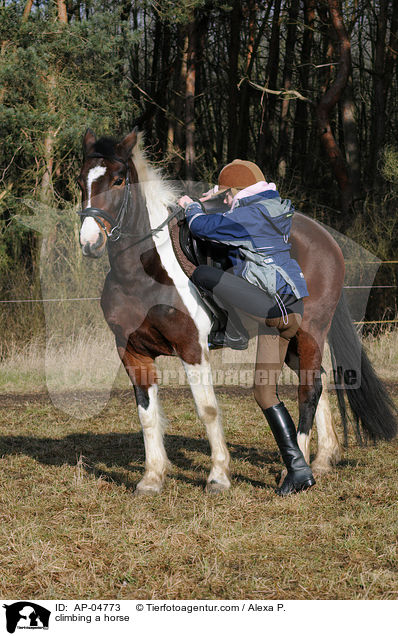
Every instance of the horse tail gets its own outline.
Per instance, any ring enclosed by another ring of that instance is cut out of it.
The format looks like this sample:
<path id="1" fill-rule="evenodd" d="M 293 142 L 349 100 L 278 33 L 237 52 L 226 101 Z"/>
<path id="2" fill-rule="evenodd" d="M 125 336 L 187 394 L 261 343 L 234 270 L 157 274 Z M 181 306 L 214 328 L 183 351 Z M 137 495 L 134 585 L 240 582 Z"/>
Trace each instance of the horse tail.
<path id="1" fill-rule="evenodd" d="M 344 427 L 345 442 L 347 438 L 344 390 L 356 422 L 356 433 L 357 439 L 361 444 L 359 422 L 366 437 L 374 441 L 379 440 L 391 440 L 397 433 L 397 410 L 383 383 L 376 374 L 360 340 L 351 318 L 344 293 L 342 293 L 334 315 L 328 337 L 331 350 L 336 390 L 338 395 L 338 401 Z"/>

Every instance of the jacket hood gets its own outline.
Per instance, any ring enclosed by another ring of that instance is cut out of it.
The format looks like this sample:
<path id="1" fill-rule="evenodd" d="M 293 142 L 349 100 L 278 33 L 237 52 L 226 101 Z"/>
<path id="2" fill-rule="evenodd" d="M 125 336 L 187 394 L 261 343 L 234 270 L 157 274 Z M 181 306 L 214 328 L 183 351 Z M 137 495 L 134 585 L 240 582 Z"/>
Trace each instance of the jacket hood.
<path id="1" fill-rule="evenodd" d="M 260 181 L 240 191 L 234 196 L 232 205 L 231 210 L 235 207 L 240 199 L 252 196 L 263 192 L 269 190 L 276 191 L 276 183 L 269 183 L 265 181 Z"/>

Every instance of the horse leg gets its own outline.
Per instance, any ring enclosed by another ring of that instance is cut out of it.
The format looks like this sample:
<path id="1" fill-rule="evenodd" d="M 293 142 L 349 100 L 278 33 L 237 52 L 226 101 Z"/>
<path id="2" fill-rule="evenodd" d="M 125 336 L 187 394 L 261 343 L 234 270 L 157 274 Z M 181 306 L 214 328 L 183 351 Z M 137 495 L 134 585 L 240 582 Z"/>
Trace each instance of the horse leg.
<path id="1" fill-rule="evenodd" d="M 318 447 L 317 454 L 312 464 L 313 471 L 319 474 L 330 471 L 332 467 L 340 461 L 341 457 L 341 447 L 333 421 L 328 395 L 327 376 L 323 372 L 321 377 L 323 390 L 321 395 L 315 415 L 315 420 L 317 428 L 318 442 Z"/>
<path id="2" fill-rule="evenodd" d="M 122 347 L 118 347 L 118 351 L 125 368 L 133 384 L 136 400 L 139 418 L 142 427 L 145 451 L 145 474 L 136 487 L 136 494 L 156 494 L 161 491 L 166 473 L 170 464 L 163 444 L 163 433 L 166 421 L 158 399 L 158 387 L 156 379 L 156 368 L 152 358 L 143 356 Z"/>
<path id="3" fill-rule="evenodd" d="M 225 442 L 219 409 L 213 387 L 211 369 L 208 359 L 208 351 L 203 350 L 201 363 L 197 364 L 190 364 L 182 360 L 190 386 L 199 418 L 206 428 L 211 450 L 211 458 L 212 466 L 207 481 L 206 490 L 211 493 L 217 493 L 229 489 L 231 485 L 229 477 L 229 464 L 230 456 Z"/>
<path id="4" fill-rule="evenodd" d="M 315 414 L 322 392 L 321 370 L 322 354 L 320 339 L 314 339 L 312 335 L 304 330 L 300 329 L 297 334 L 297 345 L 299 360 L 299 379 L 300 381 L 298 390 L 299 412 L 298 437 L 298 443 L 302 451 L 308 464 L 310 460 L 310 441 Z"/>
<path id="5" fill-rule="evenodd" d="M 307 461 L 310 459 L 310 441 L 314 417 L 317 426 L 318 444 L 317 454 L 311 465 L 315 474 L 319 474 L 327 472 L 340 460 L 341 448 L 334 425 L 329 401 L 326 375 L 320 371 L 320 351 L 318 346 L 311 336 L 300 332 L 296 335 L 300 340 L 300 355 L 297 340 L 292 342 L 287 355 L 286 362 L 291 369 L 295 371 L 300 379 L 299 396 L 299 420 L 298 443 Z M 310 343 L 309 354 L 303 355 L 303 349 L 307 349 L 307 343 Z M 286 474 L 284 470 L 282 474 L 282 480 Z"/>

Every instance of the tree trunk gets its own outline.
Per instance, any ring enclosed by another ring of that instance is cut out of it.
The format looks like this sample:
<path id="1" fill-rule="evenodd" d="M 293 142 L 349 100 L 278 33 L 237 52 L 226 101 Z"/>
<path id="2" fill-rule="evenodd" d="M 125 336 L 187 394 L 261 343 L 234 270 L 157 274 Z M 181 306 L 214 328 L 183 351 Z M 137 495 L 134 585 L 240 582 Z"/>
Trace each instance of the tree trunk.
<path id="1" fill-rule="evenodd" d="M 216 108 L 214 91 L 205 90 L 202 100 L 203 123 L 200 130 L 204 133 L 205 153 L 205 164 L 208 170 L 212 171 L 218 167 L 221 161 L 221 157 L 218 151 L 220 146 L 219 139 L 220 132 L 216 122 Z M 210 72 L 208 60 L 206 58 L 206 63 L 202 62 L 202 84 L 205 86 L 210 86 Z"/>
<path id="2" fill-rule="evenodd" d="M 394 1 L 390 28 L 390 34 L 389 43 L 386 55 L 385 68 L 385 84 L 387 91 L 387 93 L 391 85 L 394 68 L 398 58 L 398 2 Z"/>
<path id="3" fill-rule="evenodd" d="M 153 38 L 152 63 L 151 70 L 149 95 L 158 103 L 158 87 L 161 80 L 160 75 L 160 58 L 162 35 L 162 23 L 158 13 L 154 10 L 155 18 L 155 28 Z M 152 108 L 150 108 L 152 115 L 148 118 L 146 128 L 146 142 L 153 148 L 155 152 L 160 153 L 157 135 L 153 133 L 153 129 L 155 128 L 153 120 L 159 118 L 160 113 L 156 112 L 156 108 L 152 103 Z"/>
<path id="4" fill-rule="evenodd" d="M 0 62 L 3 63 L 3 61 L 6 55 L 7 47 L 10 43 L 9 41 L 5 40 L 3 40 L 1 44 L 0 51 Z M 7 86 L 3 85 L 0 90 L 0 104 L 2 104 L 4 100 L 6 93 L 6 87 Z"/>
<path id="5" fill-rule="evenodd" d="M 386 48 L 386 39 L 388 28 L 388 0 L 383 0 L 380 4 L 380 11 L 377 17 L 377 33 L 375 51 L 372 112 L 370 153 L 369 172 L 373 188 L 383 181 L 378 168 L 379 157 L 385 143 L 387 112 L 386 113 L 388 95 L 391 88 L 394 68 L 397 60 L 398 50 L 398 2 L 392 2 L 392 10 L 388 44 Z"/>
<path id="6" fill-rule="evenodd" d="M 256 159 L 257 163 L 268 171 L 272 168 L 272 148 L 273 144 L 272 125 L 275 112 L 276 96 L 264 93 L 262 99 L 262 108 L 261 121 L 258 142 L 256 152 Z M 279 61 L 279 48 L 280 31 L 279 20 L 281 5 L 281 0 L 275 0 L 272 21 L 272 25 L 266 74 L 266 86 L 272 90 L 276 89 Z"/>
<path id="7" fill-rule="evenodd" d="M 193 181 L 195 174 L 195 118 L 195 103 L 194 105 L 195 95 L 196 65 L 196 24 L 193 18 L 189 24 L 187 30 L 187 51 L 186 74 L 185 107 L 186 140 L 185 155 L 185 176 L 188 181 Z"/>
<path id="8" fill-rule="evenodd" d="M 170 81 L 172 71 L 172 67 L 170 63 L 170 44 L 171 34 L 169 24 L 163 24 L 162 43 L 161 58 L 160 77 L 157 86 L 157 91 L 156 102 L 163 108 L 167 110 L 169 106 L 168 100 L 169 96 L 168 86 Z M 156 134 L 159 145 L 159 149 L 162 154 L 163 155 L 167 147 L 167 132 L 168 128 L 167 115 L 165 111 L 158 111 L 156 119 Z"/>
<path id="9" fill-rule="evenodd" d="M 195 102 L 195 119 L 197 131 L 200 131 L 200 144 L 203 150 L 203 164 L 209 169 L 212 164 L 212 158 L 211 154 L 213 139 L 213 129 L 209 124 L 207 101 L 207 89 L 208 85 L 205 78 L 205 73 L 204 54 L 206 47 L 206 37 L 208 30 L 210 13 L 206 11 L 198 11 L 196 18 L 196 26 L 197 30 L 196 39 L 196 67 L 195 90 L 196 95 Z"/>
<path id="10" fill-rule="evenodd" d="M 51 127 L 47 132 L 43 144 L 43 150 L 44 170 L 40 186 L 40 197 L 42 201 L 49 202 L 51 198 L 52 188 L 52 179 L 54 160 L 54 152 L 55 132 Z M 55 113 L 55 97 L 54 93 L 56 88 L 56 81 L 55 76 L 52 72 L 47 78 L 47 95 L 48 111 L 51 115 Z"/>
<path id="11" fill-rule="evenodd" d="M 294 58 L 294 52 L 297 34 L 297 21 L 299 10 L 299 0 L 292 0 L 289 10 L 285 57 L 285 63 L 283 75 L 283 88 L 288 91 L 292 86 L 292 81 Z M 290 99 L 284 99 L 282 103 L 279 133 L 278 168 L 278 176 L 285 179 L 286 174 L 289 150 L 289 121 Z"/>
<path id="12" fill-rule="evenodd" d="M 370 156 L 369 173 L 370 185 L 374 187 L 378 181 L 378 170 L 377 166 L 379 155 L 384 143 L 385 129 L 385 123 L 386 91 L 384 71 L 385 59 L 385 47 L 387 28 L 387 10 L 389 0 L 380 0 L 379 4 L 380 8 L 377 18 L 377 36 L 376 36 L 374 69 L 371 130 Z"/>
<path id="13" fill-rule="evenodd" d="M 237 106 L 238 108 L 238 71 L 240 42 L 241 20 L 242 16 L 241 11 L 241 4 L 239 0 L 234 0 L 232 10 L 230 14 L 230 35 L 229 48 L 228 81 L 228 131 L 227 154 L 228 163 L 236 158 L 237 150 L 237 137 L 236 133 L 238 121 Z"/>
<path id="14" fill-rule="evenodd" d="M 300 91 L 305 97 L 309 87 L 310 66 L 314 32 L 315 10 L 315 0 L 304 0 L 304 30 L 299 71 L 300 79 Z M 303 156 L 306 161 L 307 150 L 308 116 L 308 106 L 305 101 L 299 100 L 296 104 L 294 128 L 293 149 L 293 164 L 302 166 L 302 172 L 304 171 Z"/>
<path id="15" fill-rule="evenodd" d="M 267 25 L 272 3 L 268 4 L 266 12 L 256 37 L 255 36 L 256 21 L 258 10 L 257 3 L 252 0 L 250 7 L 249 30 L 249 40 L 246 61 L 245 75 L 247 79 L 250 79 L 257 53 L 266 25 Z M 248 126 L 250 106 L 250 98 L 251 90 L 247 80 L 241 84 L 240 92 L 239 115 L 239 123 L 237 133 L 237 145 L 239 157 L 243 160 L 247 158 L 249 142 L 249 135 Z"/>
<path id="16" fill-rule="evenodd" d="M 27 0 L 24 10 L 22 18 L 22 22 L 26 22 L 28 19 L 33 5 L 33 1 L 35 0 Z"/>
<path id="17" fill-rule="evenodd" d="M 168 121 L 167 152 L 168 156 L 173 159 L 173 176 L 179 175 L 181 170 L 182 160 L 183 132 L 182 127 L 180 123 L 183 117 L 183 101 L 180 97 L 186 82 L 186 70 L 187 38 L 183 28 L 180 24 L 177 28 L 177 46 L 176 44 L 177 53 L 172 70 L 173 80 L 172 93 L 169 106 L 172 115 Z"/>
<path id="18" fill-rule="evenodd" d="M 67 15 L 67 9 L 65 0 L 57 0 L 58 20 L 62 23 L 67 24 L 68 20 Z"/>
<path id="19" fill-rule="evenodd" d="M 340 57 L 338 69 L 336 77 L 333 83 L 321 98 L 317 107 L 317 115 L 321 141 L 329 159 L 334 175 L 339 185 L 341 193 L 341 205 L 343 211 L 347 211 L 352 201 L 352 185 L 347 168 L 340 150 L 337 144 L 330 125 L 330 115 L 336 105 L 341 98 L 348 81 L 351 67 L 351 62 L 350 43 L 344 25 L 341 14 L 338 0 L 328 0 L 329 9 L 331 21 L 335 30 L 340 43 Z"/>
<path id="20" fill-rule="evenodd" d="M 354 200 L 362 197 L 362 192 L 360 162 L 360 156 L 358 140 L 357 125 L 356 121 L 352 80 L 352 68 L 343 94 L 341 111 L 344 136 L 345 154 L 346 159 L 351 175 L 353 196 Z"/>
<path id="21" fill-rule="evenodd" d="M 43 201 L 50 201 L 53 186 L 52 180 L 54 161 L 55 129 L 51 128 L 46 133 L 43 146 L 44 171 L 40 186 L 40 196 Z M 56 83 L 56 74 L 53 69 L 47 77 L 48 95 L 48 112 L 55 115 L 56 109 L 55 101 Z M 68 23 L 65 0 L 57 0 L 58 21 L 64 24 Z"/>

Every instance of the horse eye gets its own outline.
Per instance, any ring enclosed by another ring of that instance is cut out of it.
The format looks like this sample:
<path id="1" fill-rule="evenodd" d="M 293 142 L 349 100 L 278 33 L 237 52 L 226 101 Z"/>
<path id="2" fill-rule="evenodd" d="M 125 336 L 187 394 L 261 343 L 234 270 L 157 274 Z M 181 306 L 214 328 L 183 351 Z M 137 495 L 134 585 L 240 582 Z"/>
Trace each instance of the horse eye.
<path id="1" fill-rule="evenodd" d="M 123 179 L 121 178 L 119 178 L 115 180 L 113 185 L 117 186 L 122 185 L 123 181 Z"/>

